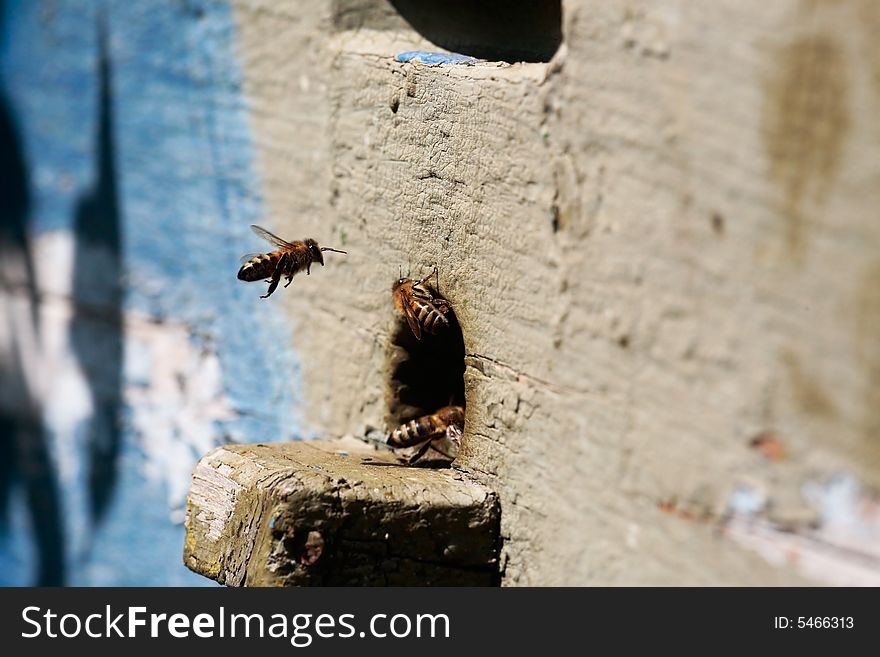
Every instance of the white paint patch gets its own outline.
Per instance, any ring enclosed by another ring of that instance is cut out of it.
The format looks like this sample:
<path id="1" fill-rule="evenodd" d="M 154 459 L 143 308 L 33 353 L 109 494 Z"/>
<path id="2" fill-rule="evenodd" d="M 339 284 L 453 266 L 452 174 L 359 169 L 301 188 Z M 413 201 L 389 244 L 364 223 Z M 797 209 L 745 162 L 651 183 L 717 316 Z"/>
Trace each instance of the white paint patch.
<path id="1" fill-rule="evenodd" d="M 44 407 L 58 397 L 56 385 L 73 394 L 70 405 L 75 407 L 82 397 L 70 380 L 84 382 L 70 354 L 68 338 L 72 306 L 70 300 L 72 277 L 73 241 L 70 232 L 56 231 L 36 236 L 32 255 L 38 294 L 40 331 L 31 318 L 33 310 L 28 295 L 25 261 L 17 254 L 3 254 L 2 286 L 0 292 L 4 310 L 0 324 L 0 352 L 4 363 L 17 362 L 23 376 L 23 387 L 4 386 L 0 397 L 3 407 L 14 413 L 33 401 Z M 73 409 L 76 415 L 88 417 L 92 409 L 88 403 Z M 61 400 L 66 403 L 66 396 L 62 395 Z M 59 381 L 60 376 L 67 380 Z"/>
<path id="2" fill-rule="evenodd" d="M 53 231 L 39 235 L 35 241 L 34 261 L 41 298 L 40 307 L 40 368 L 43 378 L 40 384 L 44 423 L 52 437 L 53 452 L 61 481 L 71 485 L 86 465 L 81 462 L 84 457 L 79 430 L 93 414 L 95 403 L 85 375 L 70 342 L 71 323 L 75 310 L 72 301 L 74 242 L 72 234 L 66 231 Z"/>
<path id="3" fill-rule="evenodd" d="M 744 486 L 739 486 L 735 490 L 728 501 L 728 508 L 731 513 L 738 515 L 752 516 L 764 509 L 767 503 L 766 495 L 762 492 L 752 487 Z"/>
<path id="4" fill-rule="evenodd" d="M 38 306 L 38 325 L 34 320 L 34 311 L 29 294 L 25 262 L 20 254 L 4 254 L 0 298 L 3 311 L 0 315 L 0 360 L 14 372 L 14 386 L 5 381 L 0 388 L 0 408 L 23 421 L 40 421 L 45 431 L 46 445 L 62 488 L 70 492 L 61 497 L 61 511 L 66 518 L 67 544 L 71 554 L 81 554 L 88 546 L 87 528 L 90 516 L 83 482 L 86 476 L 86 453 L 83 447 L 82 427 L 92 415 L 95 404 L 85 376 L 70 343 L 70 327 L 74 312 L 72 298 L 74 239 L 69 231 L 53 231 L 32 236 L 32 259 Z"/>
<path id="5" fill-rule="evenodd" d="M 834 544 L 825 543 L 809 535 L 782 531 L 767 521 L 756 519 L 733 518 L 725 528 L 725 534 L 741 545 L 756 552 L 775 565 L 791 567 L 805 577 L 820 583 L 838 586 L 880 586 L 880 562 L 861 553 L 850 553 Z"/>
<path id="6" fill-rule="evenodd" d="M 82 429 L 93 414 L 95 400 L 69 340 L 74 310 L 72 289 L 75 240 L 69 231 L 52 231 L 33 236 L 33 253 L 40 308 L 39 334 L 31 318 L 23 260 L 18 263 L 13 255 L 4 259 L 0 295 L 4 312 L 0 314 L 0 363 L 20 369 L 24 380 L 21 386 L 0 385 L 0 407 L 18 415 L 30 412 L 41 414 L 61 482 L 67 490 L 78 490 L 86 468 Z M 140 313 L 127 313 L 123 319 L 124 381 L 124 401 L 135 438 L 145 455 L 144 474 L 165 487 L 171 519 L 182 523 L 192 469 L 199 457 L 222 442 L 217 422 L 236 417 L 224 395 L 220 362 L 215 352 L 196 347 L 186 325 L 168 321 L 158 322 Z M 116 268 L 103 248 L 93 248 L 84 255 L 95 264 L 96 280 L 87 286 L 96 299 L 111 298 L 112 291 L 101 288 L 115 284 L 99 274 Z M 66 513 L 85 519 L 88 515 L 83 494 L 65 497 Z"/>
<path id="7" fill-rule="evenodd" d="M 840 476 L 824 483 L 810 482 L 804 485 L 803 490 L 804 496 L 819 512 L 821 520 L 819 528 L 815 533 L 822 539 L 835 544 L 843 548 L 863 553 L 877 559 L 880 568 L 880 496 L 864 489 L 855 478 L 848 476 Z"/>
<path id="8" fill-rule="evenodd" d="M 183 521 L 192 470 L 198 458 L 222 442 L 217 423 L 236 417 L 224 394 L 220 362 L 215 352 L 198 348 L 192 341 L 189 327 L 184 324 L 167 321 L 157 322 L 144 315 L 128 312 L 125 321 L 126 346 L 125 353 L 125 396 L 129 408 L 131 425 L 146 456 L 144 474 L 151 479 L 163 481 L 166 485 L 171 518 L 178 523 Z"/>
<path id="9" fill-rule="evenodd" d="M 724 528 L 725 534 L 741 545 L 758 553 L 773 564 L 790 567 L 805 577 L 822 583 L 841 586 L 880 586 L 880 497 L 865 489 L 851 476 L 839 476 L 826 481 L 806 483 L 803 488 L 804 498 L 818 510 L 820 521 L 816 527 L 793 531 L 779 527 L 760 516 L 767 503 L 763 493 L 742 487 L 732 495 L 729 506 L 732 515 Z"/>
<path id="10" fill-rule="evenodd" d="M 636 523 L 629 523 L 627 527 L 626 544 L 629 549 L 638 549 L 640 528 Z"/>
<path id="11" fill-rule="evenodd" d="M 67 231 L 53 231 L 34 236 L 32 254 L 39 301 L 39 332 L 30 320 L 31 312 L 24 288 L 15 290 L 19 305 L 16 311 L 19 320 L 16 326 L 15 340 L 20 360 L 30 393 L 42 411 L 42 420 L 51 438 L 49 444 L 61 481 L 72 483 L 82 468 L 80 461 L 82 454 L 77 436 L 78 429 L 92 416 L 94 404 L 88 384 L 70 344 L 70 325 L 74 312 L 72 297 L 74 242 L 72 234 Z"/>
<path id="12" fill-rule="evenodd" d="M 0 386 L 0 409 L 10 414 L 16 414 L 28 410 L 34 400 L 44 397 L 40 383 L 44 380 L 39 339 L 31 314 L 31 307 L 24 288 L 11 283 L 7 275 L 10 270 L 25 266 L 24 262 L 12 263 L 8 258 L 2 262 L 2 284 L 0 290 L 0 362 L 4 372 L 17 372 L 23 379 L 15 386 L 7 384 Z M 0 254 L 1 260 L 6 254 Z"/>

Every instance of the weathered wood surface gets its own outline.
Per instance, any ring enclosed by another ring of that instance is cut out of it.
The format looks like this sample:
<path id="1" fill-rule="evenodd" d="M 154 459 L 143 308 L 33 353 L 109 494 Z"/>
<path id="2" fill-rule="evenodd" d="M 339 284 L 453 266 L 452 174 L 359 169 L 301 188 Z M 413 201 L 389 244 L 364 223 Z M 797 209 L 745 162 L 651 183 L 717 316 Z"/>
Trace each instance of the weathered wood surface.
<path id="1" fill-rule="evenodd" d="M 218 447 L 197 464 L 189 497 L 184 562 L 191 569 L 229 586 L 349 585 L 490 585 L 498 583 L 499 504 L 495 495 L 455 471 L 401 466 L 393 457 L 353 440 Z"/>
<path id="2" fill-rule="evenodd" d="M 499 493 L 502 503 L 503 581 L 508 584 L 760 584 L 837 581 L 832 573 L 801 572 L 796 553 L 769 563 L 724 533 L 729 517 L 755 518 L 782 531 L 809 534 L 820 526 L 832 544 L 844 527 L 861 541 L 840 552 L 839 560 L 863 559 L 880 534 L 874 491 L 880 486 L 880 163 L 878 5 L 870 1 L 820 2 L 564 2 L 563 46 L 548 64 L 449 68 L 396 63 L 394 53 L 429 44 L 382 2 L 242 2 L 236 3 L 239 38 L 270 219 L 284 234 L 309 234 L 347 249 L 350 255 L 297 282 L 274 302 L 288 304 L 296 349 L 303 354 L 304 419 L 320 433 L 362 435 L 385 428 L 393 316 L 389 290 L 399 265 L 415 274 L 439 263 L 442 290 L 458 312 L 466 347 L 467 418 L 460 464 Z M 750 444 L 763 431 L 777 431 L 785 445 L 785 458 L 769 458 Z M 851 481 L 856 494 L 837 505 L 835 481 Z"/>

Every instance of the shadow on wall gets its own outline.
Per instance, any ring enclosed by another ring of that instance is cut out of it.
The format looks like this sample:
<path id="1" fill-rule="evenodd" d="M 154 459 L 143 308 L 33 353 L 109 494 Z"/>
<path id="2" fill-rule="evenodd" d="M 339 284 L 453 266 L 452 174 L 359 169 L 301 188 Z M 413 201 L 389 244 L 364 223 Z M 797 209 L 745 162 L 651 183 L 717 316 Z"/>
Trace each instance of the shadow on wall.
<path id="1" fill-rule="evenodd" d="M 70 327 L 71 346 L 86 381 L 93 403 L 93 414 L 88 422 L 87 443 L 89 498 L 93 521 L 100 521 L 109 503 L 117 478 L 117 462 L 120 449 L 121 433 L 123 346 L 121 246 L 121 229 L 113 131 L 113 108 L 110 65 L 104 24 L 99 24 L 99 47 L 98 74 L 99 90 L 96 181 L 94 187 L 78 202 L 74 222 L 73 302 L 74 311 Z"/>
<path id="2" fill-rule="evenodd" d="M 0 357 L 0 532 L 8 532 L 11 525 L 9 512 L 13 487 L 22 486 L 38 564 L 33 583 L 40 585 L 63 585 L 66 580 L 65 531 L 58 474 L 50 453 L 50 435 L 45 426 L 38 377 L 51 378 L 53 363 L 43 361 L 40 348 L 40 296 L 28 227 L 30 204 L 28 169 L 19 134 L 5 89 L 0 83 L 0 198 L 4 199 L 0 215 L 0 295 L 5 299 L 0 315 L 6 343 Z M 122 340 L 121 237 L 112 123 L 111 74 L 103 28 L 99 25 L 99 81 L 100 87 L 95 186 L 78 202 L 74 218 L 73 311 L 68 331 L 72 350 L 91 394 L 93 413 L 85 428 L 90 506 L 94 525 L 101 520 L 111 498 L 117 478 L 122 400 Z M 7 18 L 5 3 L 0 0 L 0 22 Z"/>
<path id="3" fill-rule="evenodd" d="M 22 485 L 37 548 L 37 571 L 34 583 L 41 585 L 58 585 L 64 582 L 63 529 L 61 519 L 58 483 L 51 462 L 40 402 L 35 398 L 27 374 L 34 362 L 27 362 L 23 341 L 34 340 L 39 333 L 40 319 L 36 278 L 27 229 L 30 204 L 28 173 L 21 142 L 5 89 L 0 85 L 0 198 L 4 199 L 0 211 L 0 283 L 4 302 L 1 318 L 9 342 L 0 362 L 0 386 L 3 390 L 0 406 L 0 531 L 8 531 L 10 494 L 15 483 Z M 5 3 L 0 0 L 0 33 L 5 15 Z M 21 335 L 23 330 L 32 332 L 30 336 Z"/>

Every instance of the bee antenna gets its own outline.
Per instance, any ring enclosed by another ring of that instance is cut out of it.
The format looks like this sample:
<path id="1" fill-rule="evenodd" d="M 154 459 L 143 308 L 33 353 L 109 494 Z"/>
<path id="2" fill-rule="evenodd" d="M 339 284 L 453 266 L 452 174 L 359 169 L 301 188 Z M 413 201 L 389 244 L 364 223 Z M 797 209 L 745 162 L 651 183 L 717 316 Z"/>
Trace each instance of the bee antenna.
<path id="1" fill-rule="evenodd" d="M 427 280 L 434 274 L 436 270 L 436 266 L 435 265 L 435 270 L 428 274 L 418 281 L 417 280 L 417 284 L 420 284 Z M 439 280 L 438 278 L 438 282 L 439 284 Z"/>
<path id="2" fill-rule="evenodd" d="M 327 251 L 335 252 L 343 254 L 347 254 L 347 252 L 345 251 L 332 248 L 328 247 L 321 247 L 320 249 L 322 252 Z"/>
<path id="3" fill-rule="evenodd" d="M 402 267 L 403 266 L 399 265 L 399 279 L 402 279 Z"/>

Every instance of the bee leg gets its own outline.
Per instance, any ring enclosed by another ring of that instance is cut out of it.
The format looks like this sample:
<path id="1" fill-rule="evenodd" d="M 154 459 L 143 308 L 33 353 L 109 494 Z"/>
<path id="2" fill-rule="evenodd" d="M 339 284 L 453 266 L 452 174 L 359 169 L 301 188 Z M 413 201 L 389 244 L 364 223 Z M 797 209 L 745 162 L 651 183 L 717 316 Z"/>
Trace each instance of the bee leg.
<path id="1" fill-rule="evenodd" d="M 260 298 L 268 298 L 276 290 L 278 285 L 280 281 L 280 277 L 276 278 L 273 277 L 267 292 L 264 296 L 262 294 Z"/>
<path id="2" fill-rule="evenodd" d="M 451 454 L 444 450 L 442 446 L 438 444 L 433 444 L 429 443 L 434 449 L 445 457 L 453 461 L 455 457 Z"/>
<path id="3" fill-rule="evenodd" d="M 432 441 L 428 439 L 424 444 L 409 460 L 407 464 L 411 465 L 415 464 L 418 460 L 422 458 L 427 451 L 431 446 Z"/>
<path id="4" fill-rule="evenodd" d="M 268 298 L 276 290 L 281 278 L 284 267 L 287 261 L 287 254 L 284 254 L 281 258 L 273 273 L 269 287 L 266 295 L 263 295 L 259 298 Z"/>
<path id="5" fill-rule="evenodd" d="M 284 264 L 282 268 L 283 275 L 286 277 L 286 283 L 284 287 L 288 287 L 291 283 L 294 275 L 296 271 L 295 267 L 295 263 L 293 257 L 289 254 L 285 254 L 286 258 L 283 261 Z"/>
<path id="6" fill-rule="evenodd" d="M 437 284 L 439 288 L 439 276 L 438 271 L 436 265 L 431 273 L 430 273 L 418 281 L 414 282 L 414 286 L 421 285 L 424 281 L 437 274 L 438 278 L 437 279 Z M 439 294 L 439 289 L 437 291 Z"/>

